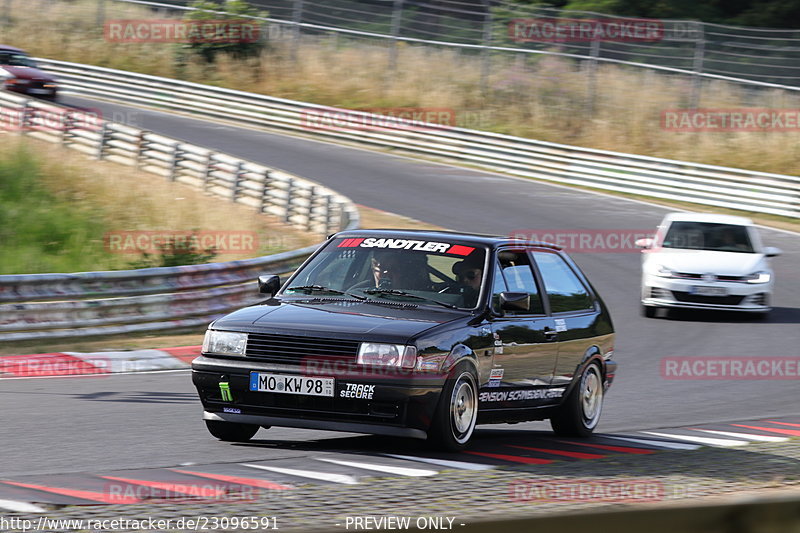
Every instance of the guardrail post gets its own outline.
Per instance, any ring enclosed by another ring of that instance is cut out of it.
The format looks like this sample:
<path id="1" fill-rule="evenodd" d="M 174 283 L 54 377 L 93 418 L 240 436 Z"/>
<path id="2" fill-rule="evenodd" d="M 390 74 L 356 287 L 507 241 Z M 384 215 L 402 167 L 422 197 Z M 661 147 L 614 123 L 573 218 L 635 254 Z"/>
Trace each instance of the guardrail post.
<path id="1" fill-rule="evenodd" d="M 72 136 L 71 130 L 74 128 L 74 121 L 73 114 L 71 110 L 66 110 L 61 116 L 61 146 L 68 144 L 68 141 Z"/>
<path id="2" fill-rule="evenodd" d="M 17 131 L 18 135 L 24 135 L 24 133 L 27 128 L 30 121 L 30 116 L 32 109 L 29 104 L 28 100 L 23 102 L 19 112 L 19 126 Z"/>
<path id="3" fill-rule="evenodd" d="M 332 198 L 330 194 L 324 196 L 324 212 L 323 210 L 324 218 L 323 220 L 324 224 L 324 232 L 325 236 L 330 235 L 332 226 L 331 218 L 332 210 L 331 211 Z"/>
<path id="4" fill-rule="evenodd" d="M 342 231 L 346 229 L 349 223 L 349 212 L 346 211 L 344 203 L 338 201 L 337 206 L 338 206 L 339 220 L 339 231 Z"/>
<path id="5" fill-rule="evenodd" d="M 317 193 L 317 187 L 311 185 L 309 192 L 309 196 L 308 200 L 309 202 L 307 215 L 307 219 L 306 230 L 311 232 L 313 228 L 313 215 Z"/>
<path id="6" fill-rule="evenodd" d="M 285 211 L 284 222 L 288 223 L 292 214 L 292 204 L 294 189 L 294 178 L 289 178 L 287 182 L 287 196 L 286 200 Z"/>
<path id="7" fill-rule="evenodd" d="M 701 92 L 702 79 L 701 75 L 703 71 L 705 47 L 704 25 L 701 21 L 696 23 L 698 30 L 698 38 L 695 44 L 695 53 L 693 63 L 693 70 L 695 73 L 693 81 L 691 97 L 691 108 L 698 108 Z"/>
<path id="8" fill-rule="evenodd" d="M 203 190 L 207 192 L 210 187 L 211 183 L 211 174 L 213 170 L 213 152 L 209 151 L 206 158 L 205 167 L 203 175 Z"/>
<path id="9" fill-rule="evenodd" d="M 598 38 L 591 41 L 590 54 L 591 58 L 588 63 L 587 82 L 586 111 L 586 116 L 591 117 L 594 111 L 596 95 L 596 74 L 598 62 L 596 58 L 600 57 L 600 50 L 601 42 Z"/>
<path id="10" fill-rule="evenodd" d="M 173 146 L 173 154 L 172 161 L 170 167 L 170 173 L 169 178 L 172 182 L 176 180 L 179 169 L 180 162 L 182 161 L 182 151 L 180 148 L 180 143 L 176 142 Z"/>
<path id="11" fill-rule="evenodd" d="M 243 164 L 241 160 L 239 160 L 236 165 L 234 173 L 234 179 L 232 184 L 232 188 L 231 199 L 234 203 L 237 201 L 239 195 L 244 172 L 243 168 Z"/>
<path id="12" fill-rule="evenodd" d="M 146 158 L 145 153 L 147 149 L 147 145 L 146 136 L 148 132 L 144 130 L 140 130 L 138 135 L 137 142 L 135 158 L 135 165 L 137 169 L 140 169 Z"/>
<path id="13" fill-rule="evenodd" d="M 480 79 L 481 93 L 487 94 L 489 85 L 488 80 L 491 68 L 491 53 L 490 48 L 492 40 L 492 29 L 493 21 L 490 0 L 483 0 L 483 4 L 485 11 L 483 34 L 483 42 L 481 75 Z"/>
<path id="14" fill-rule="evenodd" d="M 401 24 L 404 0 L 394 0 L 391 22 L 391 34 L 392 42 L 389 51 L 389 70 L 390 74 L 394 74 L 397 66 L 398 44 L 398 40 Z"/>
<path id="15" fill-rule="evenodd" d="M 96 158 L 99 160 L 103 160 L 105 155 L 105 147 L 108 140 L 109 133 L 109 129 L 107 124 L 104 120 L 101 125 L 100 137 L 96 153 Z"/>
<path id="16" fill-rule="evenodd" d="M 265 213 L 267 209 L 269 202 L 269 192 L 271 179 L 269 170 L 265 170 L 263 177 L 262 184 L 261 198 L 260 209 L 260 213 Z"/>
<path id="17" fill-rule="evenodd" d="M 304 0 L 294 0 L 292 16 L 292 21 L 294 25 L 291 49 L 291 57 L 293 61 L 297 61 L 297 53 L 299 46 L 301 34 L 301 26 Z"/>

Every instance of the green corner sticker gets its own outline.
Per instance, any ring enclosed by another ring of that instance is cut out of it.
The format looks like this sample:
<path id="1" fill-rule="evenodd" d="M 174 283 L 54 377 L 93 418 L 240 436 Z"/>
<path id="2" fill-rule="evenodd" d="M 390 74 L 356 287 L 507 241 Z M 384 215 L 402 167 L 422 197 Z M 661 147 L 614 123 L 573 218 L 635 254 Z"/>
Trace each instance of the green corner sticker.
<path id="1" fill-rule="evenodd" d="M 233 398 L 230 389 L 229 382 L 220 382 L 219 385 L 220 390 L 222 399 L 222 401 L 229 402 L 233 402 Z"/>

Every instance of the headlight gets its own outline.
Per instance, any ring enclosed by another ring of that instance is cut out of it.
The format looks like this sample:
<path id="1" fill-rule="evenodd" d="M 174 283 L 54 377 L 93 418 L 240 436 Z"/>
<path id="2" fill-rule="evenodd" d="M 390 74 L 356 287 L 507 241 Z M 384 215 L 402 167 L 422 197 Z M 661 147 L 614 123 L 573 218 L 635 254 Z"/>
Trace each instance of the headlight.
<path id="1" fill-rule="evenodd" d="M 656 268 L 655 273 L 655 275 L 662 277 L 669 277 L 667 278 L 676 277 L 675 272 L 661 265 L 660 265 Z"/>
<path id="2" fill-rule="evenodd" d="M 412 346 L 388 344 L 368 343 L 361 343 L 356 363 L 364 365 L 384 366 L 409 369 L 414 368 L 416 361 L 416 348 Z"/>
<path id="3" fill-rule="evenodd" d="M 202 353 L 208 353 L 224 355 L 244 355 L 247 341 L 247 333 L 241 333 L 211 330 L 207 330 L 204 339 L 202 349 Z"/>
<path id="4" fill-rule="evenodd" d="M 755 272 L 745 277 L 744 280 L 748 283 L 756 284 L 761 283 L 767 283 L 770 281 L 771 277 L 770 273 L 765 271 L 758 271 L 760 272 Z"/>

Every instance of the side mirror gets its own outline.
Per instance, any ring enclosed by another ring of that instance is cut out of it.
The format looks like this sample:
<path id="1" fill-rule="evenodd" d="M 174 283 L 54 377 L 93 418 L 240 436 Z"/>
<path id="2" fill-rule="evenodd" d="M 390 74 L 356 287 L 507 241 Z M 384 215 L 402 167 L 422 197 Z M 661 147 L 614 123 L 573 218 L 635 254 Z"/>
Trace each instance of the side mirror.
<path id="1" fill-rule="evenodd" d="M 763 253 L 768 257 L 776 257 L 782 254 L 782 250 L 776 247 L 766 247 Z"/>
<path id="2" fill-rule="evenodd" d="M 640 238 L 642 239 L 637 239 L 635 242 L 635 246 L 639 248 L 648 249 L 652 247 L 654 243 L 654 239 L 650 238 Z"/>
<path id="3" fill-rule="evenodd" d="M 523 292 L 511 292 L 508 291 L 500 293 L 499 298 L 500 307 L 502 310 L 515 311 L 528 311 L 530 307 L 530 294 Z"/>
<path id="4" fill-rule="evenodd" d="M 275 275 L 268 276 L 258 276 L 258 283 L 259 293 L 264 294 L 269 294 L 270 296 L 274 296 L 280 288 L 281 284 L 279 276 Z"/>

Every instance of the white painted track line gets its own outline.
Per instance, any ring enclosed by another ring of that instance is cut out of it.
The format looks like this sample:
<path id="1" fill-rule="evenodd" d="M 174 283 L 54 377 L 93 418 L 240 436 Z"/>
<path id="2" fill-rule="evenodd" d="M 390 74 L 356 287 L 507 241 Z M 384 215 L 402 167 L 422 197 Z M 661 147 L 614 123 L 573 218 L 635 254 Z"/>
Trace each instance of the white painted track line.
<path id="1" fill-rule="evenodd" d="M 729 447 L 740 446 L 749 444 L 749 441 L 715 438 L 674 434 L 645 431 L 643 433 L 655 436 L 698 443 L 704 445 L 722 447 Z"/>
<path id="2" fill-rule="evenodd" d="M 346 466 L 381 472 L 404 476 L 417 477 L 421 477 L 435 475 L 439 471 L 414 468 L 393 466 L 383 465 L 371 463 L 362 463 L 360 462 L 318 457 L 316 460 Z"/>
<path id="3" fill-rule="evenodd" d="M 659 447 L 666 449 L 691 450 L 700 449 L 699 445 L 654 440 L 608 435 L 604 435 L 604 437 L 652 446 Z"/>
<path id="4" fill-rule="evenodd" d="M 252 464 L 243 464 L 243 466 L 299 477 L 343 484 L 357 484 L 358 480 L 354 477 L 341 474 L 313 471 L 282 467 L 258 465 Z"/>
<path id="5" fill-rule="evenodd" d="M 25 512 L 34 513 L 46 513 L 45 509 L 31 503 L 12 500 L 0 499 L 0 509 L 21 513 Z"/>
<path id="6" fill-rule="evenodd" d="M 381 454 L 385 456 L 418 462 L 422 462 L 450 468 L 466 470 L 487 470 L 494 469 L 494 466 L 482 464 L 458 461 L 454 461 L 430 458 L 393 454 Z"/>
<path id="7" fill-rule="evenodd" d="M 700 431 L 708 433 L 721 435 L 738 439 L 765 442 L 784 442 L 790 440 L 786 437 L 770 436 L 749 434 L 734 432 L 715 430 L 699 429 L 695 429 L 695 431 Z"/>

